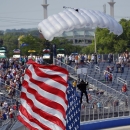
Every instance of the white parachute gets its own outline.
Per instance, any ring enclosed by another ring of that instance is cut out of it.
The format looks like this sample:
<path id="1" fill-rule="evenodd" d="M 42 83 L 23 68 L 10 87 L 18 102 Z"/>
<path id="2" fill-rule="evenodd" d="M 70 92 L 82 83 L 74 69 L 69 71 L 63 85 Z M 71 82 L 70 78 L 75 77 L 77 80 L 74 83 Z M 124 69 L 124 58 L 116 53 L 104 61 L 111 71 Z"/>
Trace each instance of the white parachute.
<path id="1" fill-rule="evenodd" d="M 65 31 L 69 31 L 75 29 L 87 27 L 94 28 L 92 27 L 106 28 L 111 32 L 109 33 L 114 33 L 114 34 L 119 36 L 120 35 L 124 32 L 123 31 L 122 27 L 114 18 L 109 15 L 103 13 L 99 11 L 87 10 L 83 9 L 79 9 L 75 10 L 76 9 L 68 9 L 70 8 L 64 10 L 64 11 L 54 15 L 50 16 L 46 19 L 45 19 L 41 22 L 38 25 L 38 29 L 42 34 L 46 40 L 52 41 L 54 37 L 55 37 L 61 34 Z"/>

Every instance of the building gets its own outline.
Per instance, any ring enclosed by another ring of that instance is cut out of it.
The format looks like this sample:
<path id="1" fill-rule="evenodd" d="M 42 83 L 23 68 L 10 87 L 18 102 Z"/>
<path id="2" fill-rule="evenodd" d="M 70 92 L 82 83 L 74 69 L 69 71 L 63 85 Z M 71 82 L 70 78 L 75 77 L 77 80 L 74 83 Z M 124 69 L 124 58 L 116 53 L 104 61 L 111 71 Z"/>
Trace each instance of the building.
<path id="1" fill-rule="evenodd" d="M 67 31 L 62 34 L 59 36 L 57 37 L 63 37 L 67 39 L 68 39 L 68 40 L 73 42 L 73 45 L 77 45 L 86 46 L 92 43 L 93 38 L 94 40 L 94 35 L 95 29 L 89 28 L 82 28 L 80 29 L 75 29 L 71 31 Z"/>

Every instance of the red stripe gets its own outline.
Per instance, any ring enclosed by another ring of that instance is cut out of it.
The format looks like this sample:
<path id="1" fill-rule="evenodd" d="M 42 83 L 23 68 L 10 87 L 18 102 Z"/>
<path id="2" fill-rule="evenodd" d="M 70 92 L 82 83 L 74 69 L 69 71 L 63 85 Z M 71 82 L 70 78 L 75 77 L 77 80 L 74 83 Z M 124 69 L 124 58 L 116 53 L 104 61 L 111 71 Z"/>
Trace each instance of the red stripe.
<path id="1" fill-rule="evenodd" d="M 54 65 L 46 66 L 42 66 L 44 65 L 39 66 L 35 64 L 34 66 L 38 66 L 40 68 L 46 69 L 50 69 L 54 71 L 55 71 L 68 75 L 68 71 L 65 69 L 61 67 Z"/>
<path id="2" fill-rule="evenodd" d="M 58 96 L 62 98 L 66 104 L 67 106 L 68 102 L 66 99 L 66 92 L 64 92 L 57 88 L 55 88 L 49 85 L 44 82 L 39 81 L 32 78 L 32 72 L 31 74 L 30 70 L 27 70 L 26 74 L 30 77 L 30 81 L 40 87 L 41 89 L 46 91 L 50 93 Z M 24 86 L 24 81 L 22 85 Z"/>
<path id="3" fill-rule="evenodd" d="M 56 102 L 50 100 L 40 95 L 39 94 L 37 91 L 29 87 L 28 84 L 24 86 L 22 86 L 26 88 L 28 92 L 35 96 L 36 100 L 37 100 L 41 103 L 51 108 L 55 109 L 60 112 L 61 112 L 64 118 L 66 117 L 66 113 L 63 107 L 63 106 Z M 22 98 L 26 100 L 27 99 L 23 96 L 22 95 L 23 92 L 21 92 L 21 94 L 20 98 Z"/>
<path id="4" fill-rule="evenodd" d="M 56 74 L 55 75 L 51 75 L 47 74 L 42 71 L 37 67 L 34 67 L 34 70 L 37 75 L 44 78 L 49 78 L 57 82 L 58 82 L 63 85 L 67 87 L 68 85 L 66 81 L 60 76 Z M 66 80 L 67 80 L 67 79 L 66 78 Z"/>
<path id="5" fill-rule="evenodd" d="M 38 64 L 35 62 L 31 60 L 30 60 L 26 63 L 31 64 L 34 66 L 45 69 L 50 69 L 54 71 L 60 72 L 65 74 L 68 75 L 68 71 L 65 69 L 61 67 L 54 65 L 42 65 Z"/>
<path id="6" fill-rule="evenodd" d="M 17 119 L 28 128 L 30 129 L 28 130 L 39 130 L 35 128 L 25 121 L 21 116 L 17 116 Z"/>
<path id="7" fill-rule="evenodd" d="M 19 109 L 19 110 L 21 113 L 22 114 L 31 122 L 35 123 L 36 124 L 42 128 L 46 130 L 52 130 L 44 124 L 43 124 L 40 122 L 38 120 L 28 113 L 26 109 L 21 105 Z"/>
<path id="8" fill-rule="evenodd" d="M 64 129 L 65 129 L 65 127 L 62 121 L 58 118 L 50 114 L 43 111 L 43 110 L 36 107 L 31 99 L 28 98 L 25 93 L 21 92 L 23 93 L 21 94 L 23 99 L 25 99 L 27 103 L 27 105 L 28 103 L 34 113 L 36 113 L 40 116 L 49 121 L 52 122 L 58 126 L 59 126 Z M 22 108 L 24 106 L 19 107 L 21 108 L 20 110 L 23 111 L 24 110 L 21 110 Z M 25 115 L 26 117 L 26 114 Z"/>

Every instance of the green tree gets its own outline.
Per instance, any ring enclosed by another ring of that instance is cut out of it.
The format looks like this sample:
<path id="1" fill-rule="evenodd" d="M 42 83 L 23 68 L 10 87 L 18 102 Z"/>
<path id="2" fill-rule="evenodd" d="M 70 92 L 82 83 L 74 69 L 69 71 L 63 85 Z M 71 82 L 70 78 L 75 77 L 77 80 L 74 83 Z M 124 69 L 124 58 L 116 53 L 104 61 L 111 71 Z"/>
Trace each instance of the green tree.
<path id="1" fill-rule="evenodd" d="M 104 54 L 113 52 L 111 53 L 120 53 L 126 51 L 124 50 L 129 50 L 130 52 L 129 46 L 130 48 L 130 20 L 122 19 L 120 21 L 121 26 L 122 24 L 123 29 L 123 33 L 119 36 L 115 35 L 112 33 L 110 33 L 108 29 L 103 29 L 97 28 L 95 32 L 96 38 L 97 49 L 97 53 Z M 87 47 L 82 49 L 82 52 L 87 53 L 93 53 L 94 51 L 94 47 L 95 41 L 93 40 L 92 44 L 88 46 Z"/>
<path id="2" fill-rule="evenodd" d="M 28 35 L 22 38 L 21 39 L 22 43 L 28 44 L 26 45 L 28 46 L 24 46 L 22 47 L 21 45 L 21 49 L 22 55 L 29 55 L 28 51 L 30 50 L 34 50 L 37 52 L 34 54 L 38 55 L 42 55 L 42 51 L 44 47 L 45 49 L 44 41 L 45 43 L 45 41 L 37 37 L 30 35 Z"/>

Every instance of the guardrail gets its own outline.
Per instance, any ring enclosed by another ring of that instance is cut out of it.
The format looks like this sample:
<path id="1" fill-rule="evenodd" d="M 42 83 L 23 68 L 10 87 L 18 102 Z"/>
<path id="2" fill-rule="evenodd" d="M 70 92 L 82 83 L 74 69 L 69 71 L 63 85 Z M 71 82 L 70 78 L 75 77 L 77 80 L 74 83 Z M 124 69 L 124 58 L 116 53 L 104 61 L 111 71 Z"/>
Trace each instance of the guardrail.
<path id="1" fill-rule="evenodd" d="M 127 81 L 119 77 L 117 77 L 117 83 L 121 82 L 122 83 L 127 85 L 128 84 Z"/>
<path id="2" fill-rule="evenodd" d="M 128 98 L 122 98 L 122 101 L 120 101 L 120 100 L 116 98 L 111 98 L 113 97 L 109 96 L 105 98 L 107 99 L 105 100 L 102 98 L 92 99 L 90 103 L 88 105 L 82 104 L 81 107 L 81 122 L 85 121 L 96 120 L 110 118 L 119 117 L 130 116 L 130 107 L 129 102 L 130 104 L 130 99 Z"/>
<path id="3" fill-rule="evenodd" d="M 129 97 L 124 94 L 118 91 L 117 91 L 114 89 L 105 84 L 104 84 L 101 82 L 97 80 L 92 77 L 87 75 L 87 77 L 86 77 L 90 83 L 90 80 L 96 87 L 105 91 L 107 95 L 115 96 L 116 97 L 120 98 L 121 96 L 127 98 Z"/>
<path id="4" fill-rule="evenodd" d="M 73 74 L 77 75 L 77 68 L 76 67 L 74 68 L 66 64 L 55 58 L 53 58 L 55 65 L 56 65 L 66 68 L 69 72 L 70 74 L 75 75 Z"/>
<path id="5" fill-rule="evenodd" d="M 119 98 L 122 96 L 125 97 L 129 97 L 124 94 L 118 91 L 116 91 L 116 90 L 101 82 L 95 79 L 88 75 L 83 73 L 84 77 L 89 79 L 88 80 L 88 81 L 93 84 L 96 85 L 94 86 L 105 91 L 107 95 L 108 94 L 112 96 L 115 96 Z M 74 68 L 70 66 L 65 64 L 65 63 L 62 62 L 57 59 L 54 60 L 57 62 L 54 62 L 59 64 L 56 64 L 66 68 L 70 73 L 70 71 L 74 73 L 72 74 L 75 74 L 76 76 L 73 77 L 77 78 L 75 77 L 77 76 L 75 69 Z"/>
<path id="6" fill-rule="evenodd" d="M 88 75 L 84 74 L 83 74 L 92 85 L 90 85 L 90 87 L 95 88 L 95 92 L 97 88 L 97 90 L 102 90 L 104 92 L 102 97 L 99 93 L 99 95 L 92 95 L 91 97 L 92 99 L 89 104 L 86 104 L 86 100 L 84 97 L 84 101 L 81 107 L 81 122 L 85 121 L 96 120 L 110 118 L 119 117 L 130 116 L 130 101 L 129 97 L 122 93 L 118 91 L 99 81 L 95 79 Z M 68 70 L 72 72 L 73 69 L 74 71 L 74 68 L 67 65 L 63 63 L 62 62 L 61 66 L 67 68 L 71 68 L 66 70 Z M 73 77 L 76 79 L 78 79 L 75 76 Z M 69 69 L 73 68 L 72 69 L 72 70 Z M 100 105 L 98 104 L 99 102 L 100 104 Z M 98 107 L 99 106 L 101 107 Z"/>

